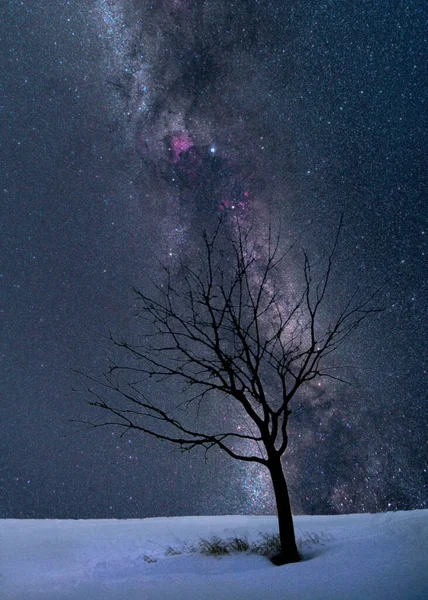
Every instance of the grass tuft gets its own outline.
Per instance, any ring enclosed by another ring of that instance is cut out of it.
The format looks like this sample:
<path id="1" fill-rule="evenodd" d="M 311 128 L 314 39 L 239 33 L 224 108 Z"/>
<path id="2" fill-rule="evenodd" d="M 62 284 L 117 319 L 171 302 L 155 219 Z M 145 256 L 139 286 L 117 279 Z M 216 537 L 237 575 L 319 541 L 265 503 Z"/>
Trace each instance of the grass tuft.
<path id="1" fill-rule="evenodd" d="M 204 555 L 211 556 L 219 556 L 226 555 L 230 554 L 230 547 L 229 540 L 223 540 L 217 536 L 215 536 L 209 540 L 205 539 L 201 539 L 198 546 L 199 552 Z"/>
<path id="2" fill-rule="evenodd" d="M 150 563 L 156 563 L 157 561 L 157 559 L 152 556 L 146 554 L 142 557 L 145 562 Z"/>
<path id="3" fill-rule="evenodd" d="M 207 539 L 202 538 L 197 545 L 187 545 L 180 548 L 168 546 L 165 552 L 165 556 L 173 556 L 180 555 L 184 553 L 200 553 L 206 556 L 212 556 L 219 557 L 237 553 L 255 554 L 271 558 L 281 551 L 279 535 L 277 534 L 260 533 L 258 541 L 250 542 L 247 537 L 240 537 L 236 536 L 224 539 L 217 536 Z M 297 545 L 299 550 L 306 546 L 310 546 L 323 543 L 324 539 L 319 534 L 313 533 L 305 533 L 297 541 Z M 145 562 L 154 562 L 157 560 L 146 560 L 151 557 L 144 557 Z"/>
<path id="4" fill-rule="evenodd" d="M 165 555 L 168 556 L 175 556 L 183 554 L 183 550 L 175 547 L 169 546 L 168 546 L 165 551 Z"/>
<path id="5" fill-rule="evenodd" d="M 253 553 L 269 557 L 274 555 L 280 552 L 281 548 L 280 543 L 280 539 L 278 534 L 269 534 L 265 533 L 260 535 L 260 541 L 253 543 Z"/>
<path id="6" fill-rule="evenodd" d="M 278 535 L 261 534 L 261 539 L 257 542 L 249 542 L 246 536 L 242 538 L 236 536 L 226 539 L 222 539 L 216 536 L 210 539 L 201 539 L 198 546 L 194 550 L 208 556 L 221 556 L 236 553 L 258 554 L 262 555 L 269 556 L 278 552 L 280 548 L 279 539 Z"/>

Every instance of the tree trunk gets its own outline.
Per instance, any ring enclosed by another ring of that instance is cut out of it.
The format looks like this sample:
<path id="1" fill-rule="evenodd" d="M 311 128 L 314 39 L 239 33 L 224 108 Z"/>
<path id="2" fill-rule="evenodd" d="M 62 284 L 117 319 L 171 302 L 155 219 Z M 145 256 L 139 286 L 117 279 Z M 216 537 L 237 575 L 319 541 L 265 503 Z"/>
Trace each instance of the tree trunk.
<path id="1" fill-rule="evenodd" d="M 277 507 L 281 552 L 271 559 L 274 564 L 279 566 L 288 563 L 299 562 L 301 558 L 297 549 L 291 507 L 289 498 L 288 489 L 281 462 L 280 457 L 276 457 L 269 461 L 268 467 L 271 476 Z"/>

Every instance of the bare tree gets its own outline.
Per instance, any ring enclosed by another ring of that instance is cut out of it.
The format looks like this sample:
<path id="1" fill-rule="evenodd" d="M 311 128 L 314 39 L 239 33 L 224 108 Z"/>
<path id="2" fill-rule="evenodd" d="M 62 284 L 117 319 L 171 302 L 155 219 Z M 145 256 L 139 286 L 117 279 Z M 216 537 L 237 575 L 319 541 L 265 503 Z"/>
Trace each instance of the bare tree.
<path id="1" fill-rule="evenodd" d="M 269 230 L 263 240 L 235 222 L 226 225 L 221 221 L 213 233 L 203 235 L 203 247 L 198 257 L 180 262 L 179 272 L 162 265 L 163 281 L 154 283 L 151 293 L 135 289 L 139 304 L 139 315 L 144 324 L 136 342 L 127 341 L 110 334 L 109 340 L 123 357 L 111 362 L 108 371 L 99 377 L 78 372 L 86 382 L 85 389 L 91 396 L 89 404 L 109 412 L 109 418 L 99 423 L 80 421 L 90 428 L 113 426 L 136 430 L 188 450 L 201 447 L 207 451 L 216 446 L 236 460 L 258 463 L 269 470 L 277 506 L 281 553 L 272 559 L 275 565 L 299 561 L 287 484 L 281 459 L 288 446 L 287 426 L 291 412 L 290 404 L 296 394 L 316 380 L 327 378 L 342 380 L 329 359 L 358 327 L 369 317 L 382 310 L 373 305 L 377 291 L 362 299 L 356 291 L 332 318 L 327 296 L 336 257 L 341 224 L 323 267 L 315 268 L 304 251 L 300 292 L 291 292 L 287 285 L 287 262 L 290 258 L 290 249 L 282 252 L 280 237 Z M 174 379 L 180 382 L 181 402 L 160 403 L 150 391 L 152 382 L 161 382 Z M 202 414 L 214 407 L 219 424 L 215 427 L 213 414 L 204 422 Z"/>

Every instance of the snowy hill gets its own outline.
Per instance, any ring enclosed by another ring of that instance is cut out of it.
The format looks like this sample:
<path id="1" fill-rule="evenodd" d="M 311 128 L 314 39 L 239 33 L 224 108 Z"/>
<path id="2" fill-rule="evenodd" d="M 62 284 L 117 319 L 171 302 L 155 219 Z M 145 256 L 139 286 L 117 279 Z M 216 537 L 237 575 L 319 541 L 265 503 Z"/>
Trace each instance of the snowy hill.
<path id="1" fill-rule="evenodd" d="M 237 554 L 218 558 L 189 552 L 188 548 L 202 538 L 239 536 L 253 540 L 276 531 L 276 518 L 268 516 L 245 516 L 156 518 L 137 520 L 0 520 L 0 600 L 291 600 L 425 600 L 428 596 L 428 510 L 406 512 L 332 516 L 300 516 L 295 518 L 297 536 L 301 541 L 302 562 L 275 568 L 264 556 Z M 182 554 L 174 554 L 170 549 L 179 550 Z"/>

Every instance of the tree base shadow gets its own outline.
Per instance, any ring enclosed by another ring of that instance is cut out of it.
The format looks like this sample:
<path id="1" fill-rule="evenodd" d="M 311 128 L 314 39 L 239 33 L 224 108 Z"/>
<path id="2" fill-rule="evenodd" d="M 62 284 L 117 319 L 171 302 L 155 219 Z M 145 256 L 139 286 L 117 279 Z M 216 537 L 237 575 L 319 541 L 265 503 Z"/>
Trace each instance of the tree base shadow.
<path id="1" fill-rule="evenodd" d="M 302 558 L 299 554 L 295 555 L 291 555 L 291 556 L 282 552 L 281 552 L 277 554 L 276 554 L 270 558 L 271 563 L 276 566 L 282 566 L 287 564 L 291 564 L 299 562 L 303 559 Z"/>

